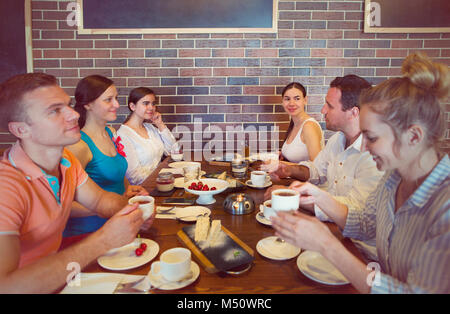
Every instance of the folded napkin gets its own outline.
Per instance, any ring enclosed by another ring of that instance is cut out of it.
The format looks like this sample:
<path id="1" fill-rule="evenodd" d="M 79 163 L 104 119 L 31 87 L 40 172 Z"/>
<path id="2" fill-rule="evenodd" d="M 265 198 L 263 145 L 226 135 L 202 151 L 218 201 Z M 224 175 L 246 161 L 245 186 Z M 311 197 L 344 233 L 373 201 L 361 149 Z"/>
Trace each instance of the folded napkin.
<path id="1" fill-rule="evenodd" d="M 159 173 L 165 172 L 169 172 L 173 174 L 177 174 L 181 175 L 185 174 L 183 172 L 183 168 L 164 168 L 162 169 L 161 169 Z"/>
<path id="2" fill-rule="evenodd" d="M 171 208 L 171 207 L 156 206 L 156 218 L 165 219 L 174 219 L 178 218 L 183 219 L 190 219 L 195 220 L 196 216 L 198 215 L 205 214 L 209 214 L 210 212 L 209 208 L 198 206 L 176 207 L 172 210 L 166 214 L 162 213 L 158 214 L 158 211 Z"/>
<path id="3" fill-rule="evenodd" d="M 112 294 L 116 287 L 120 282 L 131 282 L 139 279 L 145 276 L 138 275 L 130 275 L 118 273 L 80 273 L 80 281 L 75 280 L 65 286 L 65 288 L 59 293 L 64 294 Z"/>
<path id="4" fill-rule="evenodd" d="M 160 211 L 169 209 L 173 206 L 165 207 L 161 206 L 157 206 L 156 209 L 156 214 L 155 218 L 164 219 L 176 219 L 177 215 L 177 211 L 182 208 L 180 207 L 176 207 L 172 210 L 166 214 L 161 213 L 157 213 Z"/>

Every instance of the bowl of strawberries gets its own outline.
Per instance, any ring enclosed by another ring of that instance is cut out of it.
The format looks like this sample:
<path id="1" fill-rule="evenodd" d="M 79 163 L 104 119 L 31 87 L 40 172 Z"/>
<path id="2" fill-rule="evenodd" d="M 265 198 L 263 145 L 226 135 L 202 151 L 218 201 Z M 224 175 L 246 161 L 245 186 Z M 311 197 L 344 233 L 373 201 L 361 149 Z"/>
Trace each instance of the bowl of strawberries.
<path id="1" fill-rule="evenodd" d="M 212 204 L 216 202 L 213 196 L 214 195 L 222 192 L 228 188 L 228 182 L 224 180 L 219 179 L 207 178 L 209 179 L 204 178 L 206 179 L 194 180 L 189 181 L 184 184 L 185 191 L 200 196 L 196 199 L 197 204 L 206 205 Z"/>

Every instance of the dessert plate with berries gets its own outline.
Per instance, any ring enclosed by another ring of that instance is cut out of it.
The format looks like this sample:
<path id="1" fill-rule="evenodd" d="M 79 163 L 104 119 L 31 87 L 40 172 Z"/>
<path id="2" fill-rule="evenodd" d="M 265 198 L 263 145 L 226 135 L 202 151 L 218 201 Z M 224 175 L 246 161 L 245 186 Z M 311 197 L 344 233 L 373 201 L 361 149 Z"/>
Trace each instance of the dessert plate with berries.
<path id="1" fill-rule="evenodd" d="M 200 196 L 196 199 L 197 204 L 204 205 L 209 205 L 215 203 L 216 201 L 213 196 L 214 195 L 222 192 L 227 189 L 229 185 L 227 181 L 219 179 L 215 179 L 209 178 L 210 179 L 193 180 L 186 182 L 184 186 L 185 191 Z"/>
<path id="2" fill-rule="evenodd" d="M 153 240 L 142 238 L 136 238 L 133 242 L 124 246 L 117 248 L 111 250 L 97 259 L 98 264 L 102 267 L 109 270 L 127 270 L 139 267 L 149 262 L 155 258 L 159 251 L 159 245 Z"/>

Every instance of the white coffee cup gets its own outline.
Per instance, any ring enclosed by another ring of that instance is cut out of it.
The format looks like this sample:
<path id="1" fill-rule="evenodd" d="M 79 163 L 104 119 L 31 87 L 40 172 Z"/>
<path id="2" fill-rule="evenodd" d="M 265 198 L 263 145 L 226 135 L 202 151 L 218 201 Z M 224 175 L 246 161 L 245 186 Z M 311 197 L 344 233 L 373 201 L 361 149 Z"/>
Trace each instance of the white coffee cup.
<path id="1" fill-rule="evenodd" d="M 153 197 L 149 196 L 142 196 L 138 195 L 140 196 L 135 196 L 129 199 L 129 204 L 140 203 L 138 208 L 142 211 L 143 219 L 146 220 L 151 216 L 154 210 L 155 204 L 155 200 Z"/>
<path id="2" fill-rule="evenodd" d="M 264 186 L 266 182 L 267 178 L 267 173 L 263 171 L 252 171 L 251 174 L 250 178 L 252 183 L 252 185 L 260 187 Z"/>
<path id="3" fill-rule="evenodd" d="M 299 207 L 300 197 L 300 193 L 297 191 L 289 189 L 278 189 L 271 192 L 271 203 L 273 210 L 278 211 L 286 211 L 297 210 Z"/>
<path id="4" fill-rule="evenodd" d="M 182 160 L 184 156 L 183 155 L 183 150 L 181 145 L 177 142 L 173 144 L 170 150 L 170 155 L 173 161 L 177 162 Z"/>
<path id="5" fill-rule="evenodd" d="M 170 155 L 173 161 L 177 162 L 182 160 L 183 158 L 183 153 L 173 153 Z"/>
<path id="6" fill-rule="evenodd" d="M 270 219 L 270 217 L 275 216 L 276 216 L 276 214 L 274 210 L 272 209 L 271 202 L 273 201 L 269 200 L 266 200 L 263 204 L 263 212 L 264 216 L 266 219 Z"/>
<path id="7" fill-rule="evenodd" d="M 157 276 L 162 275 L 163 278 L 169 281 L 177 281 L 182 279 L 186 277 L 189 273 L 191 269 L 191 251 L 185 248 L 178 247 L 167 250 L 160 255 L 160 260 L 153 263 L 150 271 L 152 275 Z"/>

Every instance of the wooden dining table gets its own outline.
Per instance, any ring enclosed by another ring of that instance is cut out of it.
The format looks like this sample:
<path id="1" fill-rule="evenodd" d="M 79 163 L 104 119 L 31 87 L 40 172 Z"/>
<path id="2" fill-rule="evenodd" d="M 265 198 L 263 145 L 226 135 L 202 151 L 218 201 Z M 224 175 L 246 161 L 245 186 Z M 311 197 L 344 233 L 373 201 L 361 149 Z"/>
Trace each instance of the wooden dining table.
<path id="1" fill-rule="evenodd" d="M 215 203 L 210 205 L 201 205 L 208 207 L 211 211 L 211 220 L 220 219 L 222 225 L 254 251 L 254 259 L 250 269 L 239 275 L 231 275 L 224 272 L 209 273 L 192 253 L 193 260 L 201 267 L 199 277 L 191 284 L 183 288 L 175 290 L 152 290 L 151 293 L 160 294 L 303 294 L 352 294 L 358 292 L 351 284 L 341 285 L 327 285 L 312 280 L 303 275 L 297 265 L 297 257 L 286 260 L 275 260 L 269 259 L 258 253 L 256 248 L 258 241 L 267 237 L 274 236 L 275 232 L 273 228 L 257 221 L 256 216 L 263 201 L 266 189 L 257 189 L 246 186 L 240 192 L 248 195 L 254 200 L 256 207 L 254 211 L 248 214 L 238 215 L 225 212 L 223 204 L 225 199 L 230 193 L 228 189 L 219 194 L 214 195 Z M 156 257 L 150 262 L 140 267 L 119 272 L 136 275 L 145 275 L 149 273 L 152 262 L 159 260 L 161 253 L 175 247 L 187 247 L 177 234 L 182 228 L 194 224 L 171 219 L 160 219 L 156 218 L 152 226 L 146 231 L 141 231 L 140 236 L 157 242 L 159 246 L 159 251 Z M 151 193 L 156 191 L 156 177 L 162 168 L 167 168 L 171 158 L 166 158 L 142 185 Z M 338 227 L 333 223 L 326 223 L 334 235 L 353 253 L 361 259 L 361 255 L 350 239 L 342 237 Z M 206 161 L 201 161 L 201 169 L 207 173 L 227 172 L 231 176 L 231 166 L 213 165 Z M 82 271 L 87 272 L 112 272 L 101 267 L 97 262 L 93 261 Z M 186 192 L 182 189 L 174 189 L 173 195 L 196 198 L 197 196 Z M 160 206 L 163 200 L 167 197 L 155 196 L 156 206 Z M 279 183 L 289 184 L 289 180 L 285 180 Z"/>

